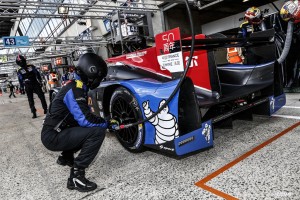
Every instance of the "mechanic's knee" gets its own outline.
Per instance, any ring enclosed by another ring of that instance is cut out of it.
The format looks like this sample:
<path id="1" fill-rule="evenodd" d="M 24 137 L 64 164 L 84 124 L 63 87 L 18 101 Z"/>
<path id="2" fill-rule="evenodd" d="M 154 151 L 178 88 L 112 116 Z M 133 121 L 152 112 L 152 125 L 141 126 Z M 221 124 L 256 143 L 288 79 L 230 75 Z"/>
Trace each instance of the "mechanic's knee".
<path id="1" fill-rule="evenodd" d="M 104 139 L 106 133 L 106 129 L 105 129 L 98 127 L 94 127 L 90 128 L 94 130 L 91 131 L 91 137 L 102 139 Z"/>

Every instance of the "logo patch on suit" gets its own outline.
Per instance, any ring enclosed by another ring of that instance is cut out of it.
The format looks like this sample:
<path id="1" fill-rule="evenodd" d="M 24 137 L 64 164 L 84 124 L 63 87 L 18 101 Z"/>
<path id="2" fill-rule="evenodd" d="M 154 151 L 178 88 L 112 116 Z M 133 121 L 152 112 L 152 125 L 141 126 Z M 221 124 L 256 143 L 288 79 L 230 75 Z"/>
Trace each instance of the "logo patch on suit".
<path id="1" fill-rule="evenodd" d="M 26 74 L 26 71 L 23 69 L 22 69 L 18 71 L 22 74 Z"/>
<path id="2" fill-rule="evenodd" d="M 27 68 L 27 69 L 30 73 L 33 69 L 31 66 Z"/>
<path id="3" fill-rule="evenodd" d="M 79 80 L 76 80 L 76 86 L 77 88 L 81 88 L 82 90 L 83 86 L 83 82 Z"/>

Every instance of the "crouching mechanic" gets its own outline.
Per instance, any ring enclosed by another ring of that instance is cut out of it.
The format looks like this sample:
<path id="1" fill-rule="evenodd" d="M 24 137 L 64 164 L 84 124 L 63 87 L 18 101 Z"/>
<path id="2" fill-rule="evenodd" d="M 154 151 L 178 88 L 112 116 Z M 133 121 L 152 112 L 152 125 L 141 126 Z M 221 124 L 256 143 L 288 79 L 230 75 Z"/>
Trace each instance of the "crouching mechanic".
<path id="1" fill-rule="evenodd" d="M 107 66 L 104 60 L 96 54 L 90 53 L 86 53 L 80 57 L 75 74 L 75 79 L 68 82 L 58 93 L 50 105 L 49 110 L 45 119 L 41 135 L 42 142 L 46 148 L 52 151 L 62 151 L 62 155 L 58 157 L 57 163 L 64 166 L 67 165 L 71 167 L 70 174 L 67 183 L 67 188 L 72 190 L 75 189 L 81 192 L 86 192 L 91 191 L 97 188 L 96 183 L 89 181 L 85 176 L 85 170 L 91 163 L 96 156 L 101 146 L 105 136 L 105 132 L 110 123 L 104 119 L 96 116 L 91 113 L 87 101 L 87 93 L 89 89 L 94 89 L 99 85 L 101 81 L 107 74 Z M 81 150 L 77 157 L 74 160 L 74 153 Z"/>

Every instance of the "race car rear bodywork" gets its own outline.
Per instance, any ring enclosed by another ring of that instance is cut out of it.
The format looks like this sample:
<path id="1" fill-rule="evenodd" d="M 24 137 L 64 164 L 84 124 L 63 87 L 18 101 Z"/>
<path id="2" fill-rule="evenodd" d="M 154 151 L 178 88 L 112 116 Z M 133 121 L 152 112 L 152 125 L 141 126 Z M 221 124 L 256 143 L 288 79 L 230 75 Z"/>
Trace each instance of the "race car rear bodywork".
<path id="1" fill-rule="evenodd" d="M 140 151 L 143 147 L 147 147 L 176 156 L 180 156 L 213 146 L 213 128 L 218 127 L 231 127 L 233 119 L 251 120 L 253 114 L 271 115 L 285 104 L 285 96 L 282 90 L 281 72 L 276 62 L 274 44 L 269 39 L 273 34 L 266 36 L 262 37 L 258 34 L 249 41 L 222 39 L 210 39 L 203 35 L 197 35 L 196 48 L 189 71 L 179 90 L 169 104 L 156 116 L 130 130 L 123 130 L 116 133 L 122 145 L 127 149 L 134 152 Z M 94 113 L 106 117 L 119 117 L 123 123 L 133 123 L 139 120 L 146 119 L 159 109 L 169 97 L 176 87 L 189 58 L 190 38 L 181 39 L 179 29 L 175 29 L 156 36 L 156 47 L 150 48 L 125 55 L 108 59 L 110 65 L 108 75 L 103 83 L 91 93 L 91 102 Z M 257 63 L 249 65 L 227 65 L 217 66 L 214 55 L 214 48 L 227 47 L 238 43 L 244 45 L 251 54 L 256 56 Z"/>

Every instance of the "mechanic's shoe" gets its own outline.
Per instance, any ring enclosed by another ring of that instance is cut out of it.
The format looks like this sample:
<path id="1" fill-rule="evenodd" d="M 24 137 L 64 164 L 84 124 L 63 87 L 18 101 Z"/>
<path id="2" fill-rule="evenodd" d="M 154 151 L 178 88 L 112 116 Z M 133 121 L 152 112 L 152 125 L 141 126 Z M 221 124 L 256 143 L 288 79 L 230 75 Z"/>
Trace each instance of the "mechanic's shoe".
<path id="1" fill-rule="evenodd" d="M 71 168 L 70 173 L 70 177 L 68 178 L 67 187 L 68 189 L 73 190 L 77 190 L 80 192 L 89 192 L 94 190 L 97 188 L 97 184 L 93 182 L 92 182 L 85 178 L 85 170 L 83 169 L 75 168 Z"/>
<path id="2" fill-rule="evenodd" d="M 74 161 L 74 157 L 72 158 L 67 158 L 63 156 L 59 156 L 57 160 L 57 164 L 64 166 L 68 165 L 69 167 L 73 167 Z"/>
<path id="3" fill-rule="evenodd" d="M 37 118 L 36 112 L 35 114 L 34 112 L 32 118 Z"/>

